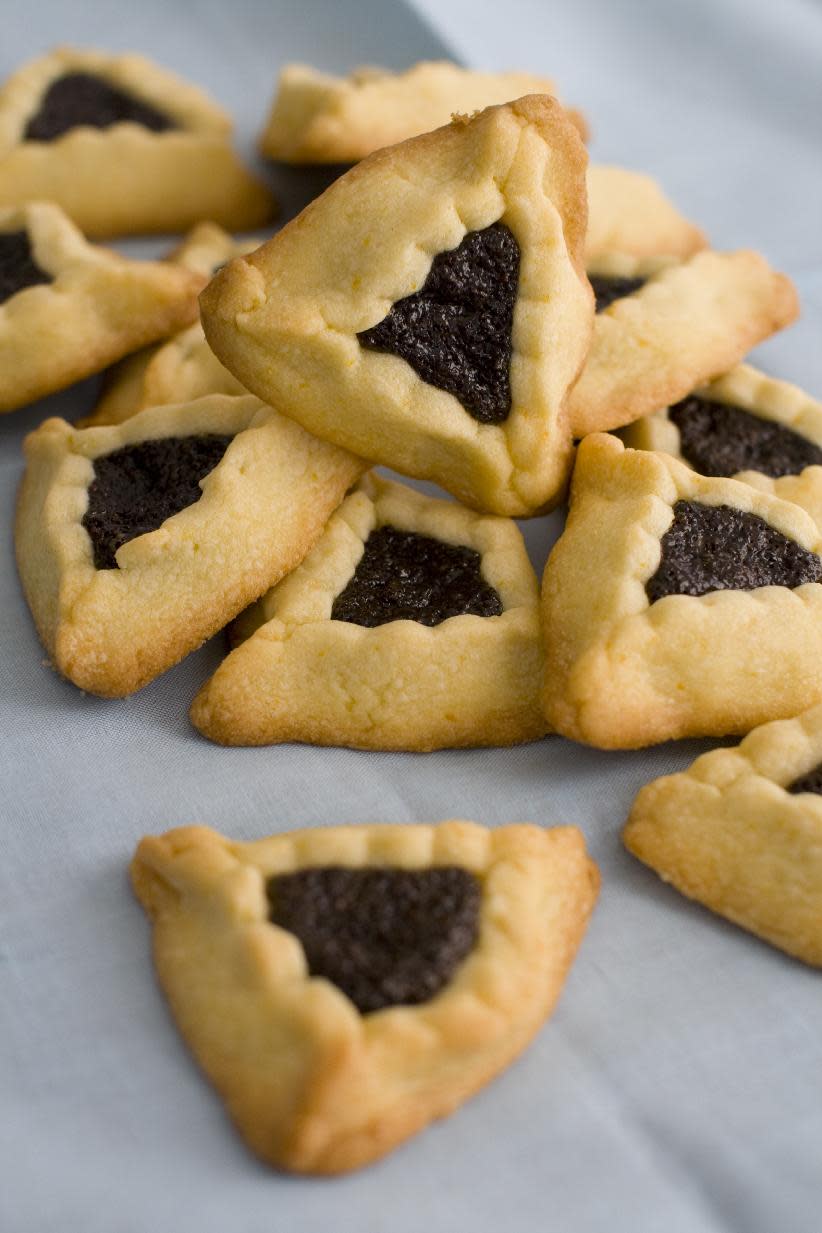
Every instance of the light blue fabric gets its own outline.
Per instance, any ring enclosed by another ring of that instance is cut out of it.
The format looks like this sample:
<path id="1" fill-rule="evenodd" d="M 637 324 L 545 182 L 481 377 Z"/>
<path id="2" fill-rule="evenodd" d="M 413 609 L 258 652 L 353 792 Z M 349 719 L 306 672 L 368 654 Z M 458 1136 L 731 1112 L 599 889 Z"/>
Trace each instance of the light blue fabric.
<path id="1" fill-rule="evenodd" d="M 822 1223 L 822 978 L 680 898 L 624 853 L 617 838 L 633 797 L 644 781 L 685 766 L 706 743 L 607 756 L 555 739 L 518 749 L 400 756 L 293 747 L 229 751 L 206 744 L 187 724 L 189 700 L 223 654 L 219 639 L 132 699 L 112 703 L 84 696 L 47 669 L 14 574 L 11 527 L 22 436 L 47 414 L 78 415 L 93 404 L 93 382 L 0 422 L 0 638 L 0 1065 L 0 1227 L 10 1233 L 478 1233 L 719 1233 L 817 1233 Z M 334 1182 L 286 1179 L 266 1171 L 247 1154 L 177 1036 L 151 975 L 146 921 L 129 893 L 125 867 L 141 834 L 200 820 L 240 838 L 319 823 L 434 820 L 450 817 L 580 824 L 604 877 L 601 901 L 555 1017 L 520 1062 L 462 1110 L 364 1173 Z M 686 4 L 612 0 L 508 0 L 502 8 L 464 0 L 418 0 L 466 62 L 489 68 L 522 67 L 552 74 L 592 122 L 592 157 L 650 171 L 720 247 L 755 246 L 796 279 L 806 307 L 802 322 L 760 350 L 759 363 L 822 396 L 822 73 L 822 7 L 807 0 L 691 0 Z M 400 66 L 444 49 L 406 10 L 378 0 L 294 4 L 291 0 L 107 3 L 45 0 L 9 11 L 0 53 L 0 75 L 56 42 L 140 49 L 210 88 L 235 114 L 246 152 L 263 121 L 279 64 L 298 58 L 340 72 L 364 60 Z M 526 532 L 539 567 L 555 526 L 538 520 Z"/>

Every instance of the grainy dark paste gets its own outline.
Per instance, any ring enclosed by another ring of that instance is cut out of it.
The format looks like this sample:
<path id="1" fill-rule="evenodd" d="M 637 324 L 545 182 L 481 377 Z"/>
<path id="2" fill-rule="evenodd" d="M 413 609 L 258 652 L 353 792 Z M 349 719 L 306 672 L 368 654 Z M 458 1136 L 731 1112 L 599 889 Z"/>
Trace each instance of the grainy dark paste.
<path id="1" fill-rule="evenodd" d="M 822 764 L 819 764 L 809 772 L 793 781 L 786 789 L 789 793 L 795 794 L 804 793 L 812 793 L 822 795 Z"/>
<path id="2" fill-rule="evenodd" d="M 363 554 L 351 579 L 334 601 L 331 619 L 371 627 L 402 619 L 413 620 L 427 626 L 434 626 L 451 617 L 460 615 L 497 616 L 504 610 L 496 590 L 481 577 L 481 555 L 469 547 L 448 544 L 428 536 L 384 526 L 372 532 L 365 544 Z"/>
<path id="3" fill-rule="evenodd" d="M 423 380 L 455 396 L 470 415 L 481 423 L 498 424 L 505 421 L 511 412 L 510 372 L 512 323 L 518 283 L 520 251 L 516 238 L 504 224 L 496 223 L 484 229 L 468 233 L 456 249 L 436 255 L 421 290 L 395 303 L 381 323 L 357 335 L 362 346 L 392 353 L 406 360 Z"/>
<path id="4" fill-rule="evenodd" d="M 428 1001 L 446 986 L 477 941 L 481 892 L 479 880 L 463 867 L 445 866 L 419 870 L 403 870 L 389 867 L 359 868 L 327 866 L 272 877 L 267 884 L 270 921 L 296 935 L 303 946 L 310 974 L 330 979 L 364 1014 L 394 1005 L 413 1005 Z"/>
<path id="5" fill-rule="evenodd" d="M 29 121 L 24 132 L 24 139 L 28 141 L 49 142 L 80 126 L 90 126 L 103 129 L 125 121 L 138 124 L 154 132 L 162 132 L 179 127 L 172 119 L 148 103 L 130 94 L 100 77 L 84 72 L 71 72 L 53 81 L 43 97 L 38 110 Z"/>
<path id="6" fill-rule="evenodd" d="M 33 259 L 30 241 L 26 230 L 12 232 L 0 233 L 0 303 L 5 302 L 18 292 L 30 286 L 52 282 L 53 278 L 39 267 Z"/>
<path id="7" fill-rule="evenodd" d="M 589 281 L 594 291 L 596 303 L 596 312 L 601 312 L 617 300 L 629 296 L 640 289 L 645 283 L 647 279 L 641 278 L 613 277 L 601 275 L 589 275 Z"/>
<path id="8" fill-rule="evenodd" d="M 674 522 L 661 540 L 662 555 L 659 568 L 646 585 L 646 592 L 651 603 L 668 595 L 680 594 L 698 596 L 724 589 L 749 590 L 770 585 L 784 586 L 793 589 L 806 583 L 822 581 L 822 560 L 781 533 L 760 517 L 726 505 L 714 506 L 679 500 L 674 506 Z"/>
<path id="9" fill-rule="evenodd" d="M 798 474 L 808 465 L 822 465 L 822 449 L 790 429 L 773 421 L 761 418 L 737 406 L 708 400 L 693 395 L 670 407 L 668 415 L 680 432 L 680 449 L 684 458 L 700 473 L 711 476 L 730 477 L 743 470 L 755 470 L 774 478 Z"/>
<path id="10" fill-rule="evenodd" d="M 199 483 L 220 461 L 233 438 L 225 435 L 205 434 L 196 436 L 162 438 L 124 447 L 94 460 L 94 478 L 88 491 L 88 507 L 82 523 L 92 541 L 96 569 L 117 569 L 115 554 L 121 545 L 139 536 L 155 530 L 168 518 L 196 502 L 203 495 Z"/>

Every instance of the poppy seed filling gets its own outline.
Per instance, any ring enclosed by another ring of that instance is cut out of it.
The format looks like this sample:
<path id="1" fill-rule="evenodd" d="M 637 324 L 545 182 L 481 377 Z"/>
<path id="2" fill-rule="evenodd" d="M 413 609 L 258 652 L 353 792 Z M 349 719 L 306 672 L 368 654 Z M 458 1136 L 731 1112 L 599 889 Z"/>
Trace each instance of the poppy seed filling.
<path id="1" fill-rule="evenodd" d="M 490 227 L 467 233 L 456 249 L 436 255 L 422 289 L 396 302 L 382 322 L 356 336 L 363 347 L 396 355 L 408 362 L 422 380 L 455 396 L 467 412 L 480 423 L 495 424 L 504 423 L 511 411 L 510 373 L 513 317 L 519 276 L 520 248 L 513 234 L 504 224 L 494 223 Z"/>
<path id="2" fill-rule="evenodd" d="M 103 79 L 93 74 L 79 71 L 65 74 L 52 81 L 44 95 L 37 111 L 30 119 L 24 132 L 24 141 L 49 142 L 80 126 L 88 126 L 104 129 L 123 122 L 135 123 L 154 132 L 163 132 L 179 127 L 172 119 L 150 104 Z"/>
<path id="3" fill-rule="evenodd" d="M 708 476 L 729 477 L 745 470 L 753 470 L 775 478 L 798 474 L 809 465 L 822 465 L 822 449 L 789 428 L 736 406 L 706 399 L 693 395 L 670 407 L 668 417 L 679 429 L 681 453 L 694 469 Z"/>
<path id="4" fill-rule="evenodd" d="M 353 576 L 333 602 L 331 619 L 371 627 L 402 619 L 416 621 L 427 626 L 434 626 L 451 617 L 461 615 L 493 616 L 501 614 L 503 607 L 498 592 L 481 577 L 481 555 L 470 547 L 448 544 L 428 536 L 384 526 L 371 532 Z"/>
<path id="5" fill-rule="evenodd" d="M 139 536 L 155 530 L 170 517 L 199 500 L 202 494 L 200 481 L 217 466 L 233 438 L 225 435 L 204 434 L 196 436 L 159 438 L 124 447 L 94 460 L 94 478 L 88 490 L 88 506 L 82 522 L 92 541 L 95 568 L 100 569 L 117 569 L 116 553 L 121 545 Z"/>
<path id="6" fill-rule="evenodd" d="M 786 791 L 792 794 L 807 793 L 822 795 L 822 763 L 821 763 L 804 775 L 799 777 L 786 787 Z"/>
<path id="7" fill-rule="evenodd" d="M 643 278 L 614 277 L 602 275 L 589 274 L 589 281 L 594 292 L 596 303 L 596 313 L 601 312 L 617 300 L 631 295 L 642 287 L 647 281 Z"/>
<path id="8" fill-rule="evenodd" d="M 396 1005 L 413 1005 L 427 1002 L 450 982 L 457 969 L 478 942 L 481 887 L 477 876 L 458 866 L 440 866 L 419 870 L 378 867 L 360 868 L 325 866 L 274 876 L 267 883 L 270 922 L 294 934 L 302 944 L 310 975 L 325 977 L 342 990 L 363 1014 Z"/>
<path id="9" fill-rule="evenodd" d="M 822 559 L 781 533 L 760 517 L 727 505 L 711 506 L 689 501 L 679 501 L 673 506 L 674 521 L 661 540 L 661 557 L 658 569 L 645 585 L 650 603 L 669 595 L 701 596 L 710 592 L 729 589 L 748 590 L 771 585 L 783 586 L 793 589 L 804 584 L 822 580 Z"/>
<path id="10" fill-rule="evenodd" d="M 25 230 L 12 232 L 0 233 L 0 305 L 19 292 L 30 286 L 52 283 L 53 278 L 39 267 L 33 259 L 31 245 L 28 234 Z"/>

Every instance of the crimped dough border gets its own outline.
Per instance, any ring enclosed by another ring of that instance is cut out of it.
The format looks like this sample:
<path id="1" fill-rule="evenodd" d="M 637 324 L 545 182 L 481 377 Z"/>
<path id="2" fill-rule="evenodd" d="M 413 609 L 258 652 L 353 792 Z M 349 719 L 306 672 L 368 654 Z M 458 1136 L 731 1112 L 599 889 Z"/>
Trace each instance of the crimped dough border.
<path id="1" fill-rule="evenodd" d="M 622 837 L 629 850 L 685 895 L 809 964 L 822 967 L 822 798 L 810 793 L 790 794 L 786 787 L 822 763 L 822 706 L 818 705 L 795 718 L 775 721 L 753 730 L 737 748 L 715 750 L 698 758 L 686 772 L 656 780 L 640 790 Z"/>
<path id="2" fill-rule="evenodd" d="M 251 1148 L 269 1163 L 300 1172 L 339 1173 L 371 1162 L 433 1120 L 452 1111 L 521 1052 L 555 1004 L 595 902 L 599 879 L 577 828 L 542 829 L 516 824 L 490 831 L 474 823 L 453 821 L 432 825 L 330 827 L 279 835 L 252 843 L 232 843 L 208 828 L 189 827 L 142 839 L 131 867 L 135 892 L 154 923 L 154 955 L 158 975 L 179 1028 Z M 364 1017 L 329 980 L 308 977 L 302 948 L 295 936 L 268 922 L 264 880 L 278 873 L 325 864 L 394 866 L 413 869 L 453 863 L 473 871 L 483 882 L 479 942 L 447 987 L 425 1005 L 390 1007 Z"/>
<path id="3" fill-rule="evenodd" d="M 139 688 L 186 655 L 302 559 L 363 465 L 359 460 L 313 438 L 250 395 L 243 398 L 212 396 L 189 404 L 148 410 L 118 426 L 77 430 L 61 419 L 51 418 L 25 440 L 27 466 L 18 500 L 16 539 L 18 566 L 28 602 L 44 645 L 57 668 L 82 689 L 104 696 L 122 696 Z M 117 552 L 118 570 L 95 570 L 90 538 L 82 525 L 95 458 L 139 441 L 199 433 L 237 434 L 218 465 L 202 481 L 203 496 L 150 533 L 126 542 Z"/>
<path id="4" fill-rule="evenodd" d="M 501 514 L 527 515 L 559 499 L 570 460 L 571 442 L 562 403 L 583 362 L 593 318 L 593 300 L 582 266 L 585 221 L 584 148 L 556 101 L 533 95 L 374 154 L 348 172 L 259 251 L 220 272 L 201 297 L 204 330 L 215 352 L 242 383 L 319 435 L 410 475 L 435 480 L 467 504 Z M 500 221 L 511 228 L 521 247 L 520 279 L 513 326 L 511 372 L 512 412 L 503 425 L 478 424 L 452 395 L 423 381 L 402 358 L 361 348 L 355 335 L 383 320 L 392 305 L 422 286 L 436 254 L 456 248 L 466 233 Z"/>
<path id="5" fill-rule="evenodd" d="M 739 365 L 718 379 L 694 390 L 695 396 L 735 406 L 790 429 L 818 446 L 822 447 L 822 404 L 794 384 L 773 378 L 748 365 Z M 822 467 L 813 464 L 797 475 L 772 478 L 759 472 L 748 470 L 740 472 L 733 477 L 756 487 L 762 491 L 793 502 L 806 510 L 818 525 L 822 528 Z M 620 435 L 629 448 L 666 452 L 686 465 L 690 465 L 681 453 L 679 428 L 669 419 L 666 408 L 629 426 Z"/>
<path id="6" fill-rule="evenodd" d="M 545 710 L 550 723 L 563 734 L 603 748 L 635 748 L 672 738 L 743 733 L 760 723 L 793 714 L 822 699 L 822 583 L 806 584 L 794 590 L 774 585 L 750 591 L 719 591 L 701 597 L 667 596 L 650 606 L 644 587 L 659 565 L 661 539 L 673 519 L 672 507 L 679 498 L 712 505 L 727 504 L 759 516 L 810 551 L 822 553 L 819 529 L 801 508 L 735 480 L 705 478 L 666 455 L 625 449 L 616 438 L 602 434 L 586 438 L 579 447 L 568 524 L 548 561 L 543 582 L 543 625 L 546 643 Z"/>
<path id="7" fill-rule="evenodd" d="M 508 519 L 478 515 L 451 502 L 433 499 L 400 485 L 369 474 L 339 508 L 305 562 L 237 620 L 234 641 L 243 640 L 202 689 L 192 707 L 192 721 L 206 736 L 226 744 L 263 744 L 294 740 L 362 748 L 424 750 L 465 745 L 504 745 L 542 737 L 547 728 L 540 706 L 539 686 L 543 664 L 537 583 L 518 528 Z M 482 577 L 499 592 L 504 611 L 496 617 L 455 616 L 432 628 L 406 619 L 371 628 L 331 620 L 332 602 L 352 577 L 372 529 L 385 525 L 423 534 L 480 552 Z"/>

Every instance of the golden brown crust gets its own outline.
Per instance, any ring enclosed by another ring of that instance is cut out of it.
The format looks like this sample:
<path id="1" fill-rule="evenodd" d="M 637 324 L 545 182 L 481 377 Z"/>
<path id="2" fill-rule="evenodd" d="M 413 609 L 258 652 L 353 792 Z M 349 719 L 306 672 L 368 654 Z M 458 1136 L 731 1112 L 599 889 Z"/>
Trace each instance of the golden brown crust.
<path id="1" fill-rule="evenodd" d="M 686 772 L 656 780 L 639 791 L 622 837 L 628 849 L 679 890 L 719 914 L 809 964 L 822 967 L 822 797 L 811 793 L 788 793 L 787 786 L 822 763 L 822 706 L 817 706 L 795 718 L 776 721 L 753 730 L 737 748 L 716 750 L 698 758 Z"/>
<path id="2" fill-rule="evenodd" d="M 623 260 L 623 275 L 649 278 L 639 291 L 617 300 L 596 316 L 592 346 L 581 375 L 569 396 L 568 411 L 575 437 L 620 427 L 685 397 L 692 390 L 731 368 L 755 345 L 796 318 L 799 308 L 795 287 L 787 276 L 774 272 L 761 255 L 746 251 L 729 254 L 703 251 L 682 264 L 649 264 L 639 258 L 630 274 Z M 605 272 L 602 260 L 589 264 L 589 272 Z"/>
<path id="3" fill-rule="evenodd" d="M 398 143 L 448 124 L 453 114 L 467 114 L 529 94 L 556 95 L 552 80 L 525 73 L 480 73 L 445 61 L 421 62 L 400 73 L 369 67 L 355 69 L 348 78 L 334 77 L 301 64 L 286 65 L 280 75 L 276 95 L 259 145 L 263 155 L 289 163 L 353 163 L 384 147 Z M 588 131 L 584 120 L 577 111 L 568 113 L 584 140 Z"/>
<path id="4" fill-rule="evenodd" d="M 822 552 L 819 531 L 805 511 L 735 480 L 704 478 L 667 456 L 625 449 L 614 436 L 594 435 L 581 442 L 572 485 L 571 506 L 566 528 L 549 559 L 543 582 L 543 627 L 546 632 L 545 709 L 550 723 L 562 734 L 602 748 L 635 748 L 673 738 L 742 733 L 767 720 L 788 716 L 822 699 L 822 583 L 805 584 L 793 590 L 778 585 L 746 591 L 724 590 L 701 596 L 670 595 L 650 605 L 644 586 L 660 564 L 660 540 L 670 525 L 676 500 L 692 500 L 711 505 L 726 504 L 758 516 L 809 551 Z"/>
<path id="5" fill-rule="evenodd" d="M 579 831 L 569 827 L 544 830 L 528 825 L 502 826 L 491 832 L 473 823 L 452 821 L 434 825 L 333 827 L 279 835 L 253 843 L 232 843 L 207 828 L 189 827 L 141 840 L 131 868 L 134 890 L 154 924 L 154 955 L 157 972 L 178 1026 L 249 1146 L 268 1163 L 297 1172 L 334 1175 L 372 1162 L 435 1119 L 447 1115 L 520 1054 L 554 1006 L 596 900 L 599 878 Z M 456 863 L 481 878 L 480 940 L 446 988 L 424 1005 L 391 1007 L 364 1016 L 330 981 L 307 974 L 303 950 L 295 936 L 268 922 L 264 880 L 278 873 L 325 864 L 416 869 Z"/>
<path id="6" fill-rule="evenodd" d="M 738 407 L 762 419 L 784 426 L 822 449 L 822 404 L 795 385 L 769 376 L 748 365 L 739 365 L 718 379 L 693 391 L 698 397 Z M 822 467 L 814 465 L 805 468 L 800 474 L 773 478 L 750 469 L 740 472 L 733 477 L 805 509 L 822 529 Z M 670 454 L 684 464 L 689 465 L 681 453 L 679 428 L 668 418 L 667 408 L 625 427 L 620 436 L 629 448 L 653 450 Z"/>
<path id="7" fill-rule="evenodd" d="M 250 395 L 243 398 L 215 396 L 177 407 L 150 409 L 118 426 L 79 430 L 59 419 L 48 420 L 25 440 L 27 467 L 17 501 L 16 544 L 19 575 L 40 636 L 56 668 L 81 688 L 101 696 L 121 696 L 137 690 L 195 648 L 302 559 L 361 468 L 360 460 L 317 441 Z M 95 458 L 144 440 L 198 433 L 236 434 L 221 461 L 202 482 L 203 496 L 152 532 L 128 541 L 117 551 L 117 569 L 95 570 L 90 537 L 82 525 Z"/>
<path id="8" fill-rule="evenodd" d="M 247 392 L 214 355 L 207 343 L 198 319 L 194 324 L 170 338 L 125 358 L 107 374 L 103 393 L 92 414 L 77 422 L 78 428 L 120 423 L 147 407 L 194 401 L 209 394 L 243 395 Z M 235 257 L 250 253 L 262 242 L 258 239 L 238 240 L 215 224 L 206 222 L 196 226 L 167 259 L 199 274 L 205 285 L 219 267 Z"/>
<path id="9" fill-rule="evenodd" d="M 269 220 L 275 208 L 269 191 L 243 167 L 230 145 L 231 118 L 202 91 L 144 57 L 132 54 L 114 55 L 87 49 L 59 48 L 19 68 L 0 88 L 0 207 L 46 198 L 61 206 L 87 234 L 99 237 L 138 232 L 180 231 L 207 217 L 236 230 L 255 227 Z M 179 127 L 158 133 L 134 123 L 119 123 L 104 130 L 80 125 L 52 142 L 25 141 L 24 130 L 49 85 L 64 74 L 79 71 L 99 76 L 168 114 Z"/>
<path id="10" fill-rule="evenodd" d="M 403 486 L 369 475 L 334 514 L 307 560 L 236 622 L 237 636 L 244 640 L 202 688 L 191 709 L 192 723 L 209 738 L 228 745 L 257 745 L 291 741 L 374 749 L 426 750 L 464 746 L 507 745 L 542 737 L 547 728 L 539 700 L 543 661 L 540 628 L 538 586 L 518 529 L 510 520 L 478 515 L 451 502 L 431 499 Z M 505 610 L 497 617 L 455 616 L 432 628 L 407 619 L 369 628 L 331 619 L 332 602 L 352 576 L 371 530 L 386 525 L 470 547 L 481 554 L 483 579 L 497 590 Z"/>
<path id="11" fill-rule="evenodd" d="M 592 321 L 592 299 L 582 266 L 586 210 L 583 177 L 586 155 L 582 143 L 555 100 L 532 96 L 374 154 L 347 173 L 262 248 L 219 273 L 201 298 L 204 328 L 214 351 L 239 380 L 317 434 L 407 474 L 433 479 L 473 507 L 505 514 L 530 514 L 558 499 L 570 461 L 570 440 L 562 402 L 583 361 Z M 382 320 L 392 304 L 421 286 L 437 253 L 455 248 L 466 234 L 500 220 L 511 229 L 521 248 L 519 289 L 514 314 L 511 371 L 512 411 L 503 425 L 480 424 L 470 416 L 454 396 L 421 380 L 402 358 L 362 348 L 355 335 Z"/>

